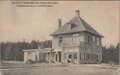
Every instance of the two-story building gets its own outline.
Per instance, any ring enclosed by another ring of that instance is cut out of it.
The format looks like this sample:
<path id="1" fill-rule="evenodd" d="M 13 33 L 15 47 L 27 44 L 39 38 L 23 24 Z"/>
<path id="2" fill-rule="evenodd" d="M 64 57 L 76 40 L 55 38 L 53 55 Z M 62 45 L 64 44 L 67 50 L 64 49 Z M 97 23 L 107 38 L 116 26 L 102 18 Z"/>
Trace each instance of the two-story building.
<path id="1" fill-rule="evenodd" d="M 76 16 L 69 21 L 63 25 L 62 24 L 62 20 L 60 19 L 58 19 L 58 29 L 50 35 L 53 37 L 52 42 L 52 49 L 40 49 L 24 50 L 24 60 L 25 62 L 29 60 L 34 60 L 34 62 L 38 62 L 42 61 L 46 62 L 63 63 L 72 63 L 76 64 L 85 63 L 100 63 L 102 59 L 102 42 L 101 44 L 102 38 L 103 36 L 94 29 L 85 21 L 80 17 L 80 14 L 79 10 L 76 10 Z"/>
<path id="2" fill-rule="evenodd" d="M 76 16 L 69 21 L 63 25 L 62 26 L 62 21 L 60 18 L 58 21 L 58 29 L 50 35 L 53 37 L 52 44 L 52 49 L 54 49 L 55 54 L 54 58 L 55 60 L 54 59 L 55 62 L 70 63 L 100 63 L 102 59 L 102 46 L 101 41 L 103 36 L 94 29 L 85 21 L 80 17 L 80 13 L 78 9 L 76 12 Z"/>

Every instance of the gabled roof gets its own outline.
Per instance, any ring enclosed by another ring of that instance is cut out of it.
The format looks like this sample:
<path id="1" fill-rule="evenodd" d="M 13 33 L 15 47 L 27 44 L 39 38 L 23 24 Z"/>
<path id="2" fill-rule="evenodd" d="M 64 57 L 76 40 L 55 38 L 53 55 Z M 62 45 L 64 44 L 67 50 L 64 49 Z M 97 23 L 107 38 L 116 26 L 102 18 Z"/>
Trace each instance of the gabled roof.
<path id="1" fill-rule="evenodd" d="M 82 32 L 88 32 L 98 36 L 103 37 L 103 36 L 94 29 L 86 22 L 79 16 L 77 16 L 73 18 L 65 24 L 60 28 L 56 30 L 56 31 L 51 34 L 52 36 L 56 35 L 65 34 L 71 33 Z"/>

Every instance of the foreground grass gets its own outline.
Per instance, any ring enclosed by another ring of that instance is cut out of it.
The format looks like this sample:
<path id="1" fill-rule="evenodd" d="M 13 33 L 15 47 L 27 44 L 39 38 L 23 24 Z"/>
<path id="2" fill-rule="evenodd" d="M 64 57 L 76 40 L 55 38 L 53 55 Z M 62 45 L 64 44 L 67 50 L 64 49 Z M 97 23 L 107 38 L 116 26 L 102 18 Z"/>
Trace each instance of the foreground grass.
<path id="1" fill-rule="evenodd" d="M 109 68 L 105 68 L 92 66 L 83 66 L 85 65 L 81 66 L 72 66 L 66 65 L 68 66 L 62 65 L 58 65 L 42 64 L 31 65 L 33 64 L 29 65 L 31 64 L 21 64 L 17 65 L 15 64 L 12 66 L 13 68 L 7 70 L 3 70 L 2 73 L 4 75 L 115 75 L 116 71 L 116 69 Z M 6 68 L 9 66 L 11 65 L 6 65 Z"/>

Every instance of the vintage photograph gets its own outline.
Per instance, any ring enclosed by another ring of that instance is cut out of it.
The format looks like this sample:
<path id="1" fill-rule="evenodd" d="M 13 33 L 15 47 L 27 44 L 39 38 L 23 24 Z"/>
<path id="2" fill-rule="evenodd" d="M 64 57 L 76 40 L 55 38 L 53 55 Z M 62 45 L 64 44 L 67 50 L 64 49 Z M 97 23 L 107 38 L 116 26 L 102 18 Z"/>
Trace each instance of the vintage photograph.
<path id="1" fill-rule="evenodd" d="M 120 75 L 119 60 L 120 54 L 119 48 L 120 46 L 119 41 L 120 15 L 120 1 L 51 1 L 29 0 L 7 0 L 5 1 L 0 1 L 0 61 L 1 59 L 0 66 L 0 75 Z"/>

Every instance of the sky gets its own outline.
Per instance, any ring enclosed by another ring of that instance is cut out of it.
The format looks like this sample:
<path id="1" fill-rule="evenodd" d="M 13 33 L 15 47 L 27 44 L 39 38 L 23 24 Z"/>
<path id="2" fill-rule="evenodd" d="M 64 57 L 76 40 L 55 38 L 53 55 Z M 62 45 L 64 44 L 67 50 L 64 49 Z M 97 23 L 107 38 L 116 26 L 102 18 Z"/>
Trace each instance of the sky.
<path id="1" fill-rule="evenodd" d="M 33 40 L 33 39 L 42 41 L 52 39 L 52 38 L 50 35 L 50 33 L 54 32 L 58 27 L 58 19 L 62 19 L 62 24 L 66 23 L 68 21 L 76 15 L 75 12 L 75 10 L 80 10 L 80 16 L 89 24 L 96 30 L 104 36 L 104 37 L 102 40 L 102 42 L 105 47 L 105 45 L 107 46 L 111 44 L 115 45 L 118 43 L 119 37 L 119 16 L 119 2 L 115 1 L 59 1 L 59 4 L 57 4 L 52 7 L 17 7 L 10 2 L 8 1 L 2 1 L 4 2 L 0 2 L 0 42 L 3 41 L 23 41 L 24 38 L 26 40 L 24 41 L 29 41 Z"/>

